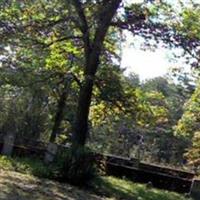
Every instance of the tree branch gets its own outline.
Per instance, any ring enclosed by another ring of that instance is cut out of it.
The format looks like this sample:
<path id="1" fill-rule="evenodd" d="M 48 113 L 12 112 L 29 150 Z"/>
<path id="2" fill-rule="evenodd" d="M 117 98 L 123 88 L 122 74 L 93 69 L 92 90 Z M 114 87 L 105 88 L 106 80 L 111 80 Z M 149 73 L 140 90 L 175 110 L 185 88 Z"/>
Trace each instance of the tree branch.
<path id="1" fill-rule="evenodd" d="M 80 19 L 81 23 L 78 24 L 79 27 L 83 35 L 84 46 L 85 52 L 85 57 L 88 58 L 90 53 L 91 48 L 90 39 L 89 28 L 88 24 L 84 11 L 82 4 L 80 1 L 81 0 L 72 0 L 72 2 L 77 12 Z"/>
<path id="2" fill-rule="evenodd" d="M 77 12 L 81 22 L 79 25 L 81 27 L 78 27 L 82 30 L 81 31 L 83 34 L 84 35 L 88 32 L 89 28 L 85 14 L 83 8 L 82 3 L 78 0 L 72 0 L 74 6 Z"/>
<path id="3" fill-rule="evenodd" d="M 94 67 L 96 62 L 97 63 L 99 62 L 99 58 L 102 48 L 105 37 L 108 30 L 113 17 L 115 14 L 122 0 L 112 0 L 105 2 L 104 0 L 102 8 L 100 14 L 99 12 L 98 21 L 99 21 L 98 26 L 96 29 L 94 38 L 92 46 L 92 52 L 90 56 L 92 58 L 91 61 L 92 61 L 91 63 L 87 63 L 87 68 L 86 70 L 91 74 L 95 74 L 98 66 L 97 64 L 96 67 Z"/>
<path id="4" fill-rule="evenodd" d="M 46 43 L 46 47 L 48 47 L 58 42 L 63 42 L 61 41 L 69 40 L 82 39 L 82 37 L 80 36 L 76 36 L 70 35 L 72 36 L 68 36 L 62 37 L 47 44 Z"/>

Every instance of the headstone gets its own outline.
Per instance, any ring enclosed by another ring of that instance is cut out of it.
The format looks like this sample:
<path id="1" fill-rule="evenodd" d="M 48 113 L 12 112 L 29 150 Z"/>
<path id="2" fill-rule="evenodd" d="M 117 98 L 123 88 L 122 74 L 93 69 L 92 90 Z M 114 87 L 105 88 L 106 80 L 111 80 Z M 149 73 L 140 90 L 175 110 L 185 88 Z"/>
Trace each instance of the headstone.
<path id="1" fill-rule="evenodd" d="M 11 134 L 6 134 L 4 137 L 4 142 L 2 150 L 2 154 L 5 155 L 10 156 L 12 153 L 14 145 L 15 139 L 15 135 L 10 133 Z"/>
<path id="2" fill-rule="evenodd" d="M 45 163 L 49 163 L 53 162 L 54 159 L 57 153 L 58 148 L 57 145 L 58 144 L 53 143 L 49 143 L 47 147 L 47 150 L 45 154 L 45 160 L 44 158 Z"/>
<path id="3" fill-rule="evenodd" d="M 191 186 L 190 193 L 191 197 L 195 200 L 200 200 L 200 180 L 194 179 Z"/>

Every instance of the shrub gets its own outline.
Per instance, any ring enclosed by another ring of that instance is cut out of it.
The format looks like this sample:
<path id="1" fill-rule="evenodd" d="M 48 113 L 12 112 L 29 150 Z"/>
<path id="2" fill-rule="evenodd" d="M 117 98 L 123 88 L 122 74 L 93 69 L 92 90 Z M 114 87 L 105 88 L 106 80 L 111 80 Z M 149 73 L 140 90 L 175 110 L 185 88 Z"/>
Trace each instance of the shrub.
<path id="1" fill-rule="evenodd" d="M 43 161 L 39 159 L 35 158 L 30 158 L 26 157 L 22 158 L 16 157 L 11 157 L 1 156 L 0 154 L 0 168 L 1 168 L 5 170 L 11 170 L 27 174 L 35 175 L 36 176 L 46 178 L 53 178 L 55 177 L 54 172 L 56 168 L 56 166 L 52 165 L 47 165 L 49 166 L 44 165 Z"/>
<path id="2" fill-rule="evenodd" d="M 95 156 L 89 149 L 85 148 L 80 148 L 73 150 L 69 150 L 66 155 L 64 160 L 61 172 L 62 178 L 63 180 L 75 185 L 83 185 L 85 184 L 95 177 L 97 173 L 97 167 L 95 159 Z"/>

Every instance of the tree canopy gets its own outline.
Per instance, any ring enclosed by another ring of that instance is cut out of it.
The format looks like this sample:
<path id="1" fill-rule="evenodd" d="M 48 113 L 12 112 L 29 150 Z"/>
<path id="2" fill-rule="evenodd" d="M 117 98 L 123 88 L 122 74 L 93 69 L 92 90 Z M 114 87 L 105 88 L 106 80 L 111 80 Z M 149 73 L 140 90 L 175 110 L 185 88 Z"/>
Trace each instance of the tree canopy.
<path id="1" fill-rule="evenodd" d="M 191 139 L 198 131 L 198 120 L 199 110 L 198 99 L 199 87 L 193 79 L 182 72 L 177 75 L 176 70 L 174 72 L 178 78 L 173 82 L 171 77 L 158 77 L 141 83 L 137 75 L 132 74 L 126 77 L 121 66 L 122 43 L 126 40 L 126 30 L 134 36 L 139 36 L 143 38 L 145 49 L 155 49 L 161 45 L 173 49 L 178 48 L 181 53 L 174 58 L 184 57 L 186 62 L 195 70 L 196 79 L 198 80 L 199 49 L 200 45 L 199 26 L 199 4 L 192 3 L 188 6 L 181 2 L 178 8 L 166 1 L 145 1 L 141 3 L 128 3 L 122 0 L 71 0 L 67 1 L 61 0 L 51 0 L 21 1 L 13 0 L 0 2 L 0 75 L 1 79 L 0 92 L 2 97 L 0 101 L 1 107 L 0 113 L 1 117 L 0 121 L 2 132 L 8 131 L 10 122 L 16 127 L 17 138 L 30 137 L 47 141 L 62 143 L 71 142 L 74 149 L 88 144 L 96 150 L 130 156 L 136 152 L 138 135 L 144 137 L 145 142 L 146 157 L 155 160 L 162 156 L 166 162 L 181 160 L 187 148 L 192 145 Z M 179 135 L 185 136 L 181 139 L 175 135 L 174 131 Z M 189 135 L 190 143 L 184 140 Z M 13 112 L 17 117 L 13 118 Z M 193 142 L 194 147 L 197 143 Z"/>

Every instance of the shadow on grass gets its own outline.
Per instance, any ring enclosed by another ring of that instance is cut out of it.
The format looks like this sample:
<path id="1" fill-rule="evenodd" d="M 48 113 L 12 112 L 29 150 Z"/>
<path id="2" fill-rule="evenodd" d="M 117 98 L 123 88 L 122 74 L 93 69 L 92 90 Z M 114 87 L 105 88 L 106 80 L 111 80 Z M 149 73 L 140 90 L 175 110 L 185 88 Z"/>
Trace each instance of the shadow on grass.
<path id="1" fill-rule="evenodd" d="M 138 184 L 125 180 L 119 179 L 112 177 L 105 177 L 101 178 L 102 177 L 98 178 L 90 185 L 91 189 L 92 190 L 97 194 L 101 196 L 109 197 L 113 197 L 118 200 L 122 199 L 131 200 L 188 200 L 190 199 L 186 199 L 184 196 L 173 192 L 169 192 L 164 190 L 159 190 L 152 188 L 147 187 L 146 185 Z"/>
<path id="2" fill-rule="evenodd" d="M 62 184 L 45 179 L 38 179 L 31 176 L 23 175 L 19 173 L 13 172 L 6 172 L 0 171 L 0 200 L 85 200 L 83 199 L 92 200 L 100 200 L 100 198 L 96 196 L 80 190 L 67 184 Z"/>
<path id="3" fill-rule="evenodd" d="M 121 187 L 112 183 L 109 179 L 98 177 L 100 178 L 97 178 L 89 185 L 90 189 L 91 190 L 100 196 L 109 197 L 115 197 L 117 199 L 137 200 L 135 193 L 128 188 Z"/>
<path id="4" fill-rule="evenodd" d="M 70 185 L 51 181 L 46 179 L 39 179 L 32 176 L 24 175 L 17 173 L 11 171 L 17 171 L 28 174 L 32 174 L 41 177 L 50 178 L 54 178 L 58 168 L 50 165 L 46 166 L 42 161 L 37 159 L 23 158 L 15 158 L 13 159 L 0 156 L 0 167 L 7 170 L 1 171 L 0 169 L 0 200 L 58 200 L 95 200 L 106 199 L 103 197 L 111 197 L 116 199 L 131 200 L 187 200 L 182 196 L 172 192 L 168 192 L 164 190 L 160 190 L 149 188 L 144 185 L 134 183 L 130 181 L 120 179 L 112 177 L 102 177 L 96 178 L 93 182 L 89 184 L 89 190 L 93 193 L 97 194 L 104 198 L 97 197 Z"/>

